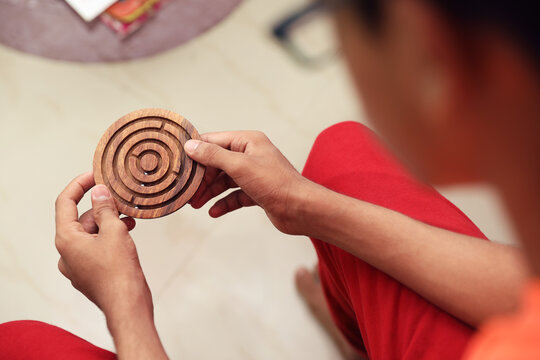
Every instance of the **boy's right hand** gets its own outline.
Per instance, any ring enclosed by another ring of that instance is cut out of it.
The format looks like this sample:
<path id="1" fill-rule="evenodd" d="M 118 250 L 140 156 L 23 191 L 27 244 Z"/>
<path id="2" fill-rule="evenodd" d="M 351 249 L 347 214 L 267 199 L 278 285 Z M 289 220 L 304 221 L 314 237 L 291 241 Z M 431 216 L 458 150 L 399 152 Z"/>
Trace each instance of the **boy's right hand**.
<path id="1" fill-rule="evenodd" d="M 228 132 L 209 133 L 202 135 L 203 141 L 197 140 L 189 140 L 185 146 L 186 153 L 194 160 L 206 166 L 207 170 L 201 186 L 190 202 L 194 208 L 199 208 L 213 198 L 232 188 L 241 188 L 217 201 L 211 208 L 209 212 L 212 217 L 218 217 L 242 207 L 258 205 L 263 208 L 271 221 L 280 231 L 290 234 L 304 234 L 303 229 L 298 217 L 298 209 L 302 207 L 303 199 L 309 195 L 310 187 L 315 185 L 302 176 L 263 133 L 254 131 L 236 131 Z"/>

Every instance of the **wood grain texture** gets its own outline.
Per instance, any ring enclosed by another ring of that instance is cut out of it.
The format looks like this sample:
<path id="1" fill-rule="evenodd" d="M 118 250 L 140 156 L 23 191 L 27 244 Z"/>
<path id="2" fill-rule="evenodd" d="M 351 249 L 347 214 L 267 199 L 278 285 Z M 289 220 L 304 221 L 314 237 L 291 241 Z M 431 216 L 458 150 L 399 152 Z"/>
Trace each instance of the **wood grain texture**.
<path id="1" fill-rule="evenodd" d="M 112 193 L 119 211 L 123 214 L 137 218 L 155 218 L 167 215 L 177 210 L 189 201 L 199 187 L 205 172 L 204 166 L 191 160 L 184 152 L 184 143 L 190 139 L 200 139 L 200 135 L 190 122 L 176 113 L 161 109 L 143 109 L 125 115 L 110 126 L 101 139 L 94 154 L 93 169 L 96 184 L 105 184 Z"/>

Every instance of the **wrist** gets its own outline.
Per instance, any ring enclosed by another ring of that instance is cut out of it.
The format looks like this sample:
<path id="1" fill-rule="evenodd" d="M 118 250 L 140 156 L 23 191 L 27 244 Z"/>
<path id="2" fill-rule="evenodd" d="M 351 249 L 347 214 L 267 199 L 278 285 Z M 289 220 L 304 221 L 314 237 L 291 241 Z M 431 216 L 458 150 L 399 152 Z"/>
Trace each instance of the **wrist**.
<path id="1" fill-rule="evenodd" d="M 141 275 L 141 278 L 111 282 L 110 287 L 107 292 L 108 296 L 106 300 L 101 307 L 106 317 L 109 329 L 112 333 L 120 327 L 119 324 L 124 324 L 128 320 L 139 317 L 143 320 L 150 319 L 153 323 L 153 308 L 152 297 L 143 275 Z"/>
<path id="2" fill-rule="evenodd" d="M 350 198 L 333 191 L 321 185 L 308 180 L 306 185 L 299 191 L 299 195 L 302 199 L 298 204 L 296 211 L 297 222 L 302 226 L 302 235 L 304 235 L 331 243 L 334 243 L 334 237 L 338 236 L 343 229 L 342 223 L 347 217 L 348 212 L 351 208 Z"/>
<path id="3" fill-rule="evenodd" d="M 125 329 L 134 326 L 138 323 L 140 324 L 147 323 L 153 323 L 153 309 L 142 296 L 134 295 L 127 297 L 117 301 L 104 312 L 106 317 L 108 327 L 114 339 L 122 329 Z"/>
<path id="4" fill-rule="evenodd" d="M 327 189 L 303 177 L 302 178 L 289 193 L 289 200 L 287 204 L 288 210 L 288 217 L 287 221 L 291 230 L 290 234 L 297 235 L 302 235 L 313 236 L 312 232 L 318 217 L 316 211 L 320 207 L 319 202 L 321 195 L 321 191 L 327 190 Z"/>
<path id="5" fill-rule="evenodd" d="M 119 359 L 128 359 L 132 360 L 143 359 L 167 359 L 165 351 L 159 339 L 159 335 L 155 326 L 153 314 L 153 308 L 148 306 L 147 301 L 143 296 L 127 298 L 123 303 L 118 302 L 115 308 L 106 315 L 108 328 L 113 338 L 117 354 Z"/>

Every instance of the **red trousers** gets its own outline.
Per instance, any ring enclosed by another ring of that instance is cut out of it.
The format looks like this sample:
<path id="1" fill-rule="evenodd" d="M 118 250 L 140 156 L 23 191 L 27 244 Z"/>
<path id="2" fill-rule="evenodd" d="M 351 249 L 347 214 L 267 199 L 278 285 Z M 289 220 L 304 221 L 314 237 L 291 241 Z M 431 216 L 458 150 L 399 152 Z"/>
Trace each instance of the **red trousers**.
<path id="1" fill-rule="evenodd" d="M 370 359 L 459 359 L 473 332 L 471 328 L 425 300 L 398 282 L 359 259 L 340 249 L 316 239 L 312 239 L 319 258 L 319 272 L 326 298 L 335 322 L 352 345 L 367 352 Z M 431 225 L 476 237 L 485 238 L 479 229 L 457 208 L 433 189 L 414 180 L 378 141 L 373 133 L 363 125 L 353 122 L 346 122 L 332 126 L 319 135 L 312 149 L 302 174 L 315 182 L 340 193 L 394 210 Z"/>
<path id="2" fill-rule="evenodd" d="M 328 303 L 336 323 L 350 342 L 360 350 L 365 349 L 371 359 L 437 359 L 459 359 L 473 331 L 466 325 L 429 303 L 401 284 L 357 258 L 334 246 L 312 239 L 318 255 L 320 276 Z M 474 236 L 485 238 L 475 225 L 458 209 L 431 188 L 418 183 L 406 172 L 378 142 L 370 130 L 358 123 L 347 122 L 335 125 L 321 133 L 314 144 L 303 173 L 308 178 L 340 193 L 395 210 L 419 220 L 439 227 Z M 34 321 L 17 321 L 0 325 L 0 359 L 22 360 L 41 359 L 68 359 L 73 360 L 116 359 L 115 354 L 99 348 L 72 334 L 54 326 Z"/>
<path id="3" fill-rule="evenodd" d="M 4 360 L 111 360 L 116 359 L 116 355 L 106 350 L 99 348 L 88 342 L 58 327 L 41 322 L 25 320 L 5 323 L 0 325 L 0 359 Z"/>

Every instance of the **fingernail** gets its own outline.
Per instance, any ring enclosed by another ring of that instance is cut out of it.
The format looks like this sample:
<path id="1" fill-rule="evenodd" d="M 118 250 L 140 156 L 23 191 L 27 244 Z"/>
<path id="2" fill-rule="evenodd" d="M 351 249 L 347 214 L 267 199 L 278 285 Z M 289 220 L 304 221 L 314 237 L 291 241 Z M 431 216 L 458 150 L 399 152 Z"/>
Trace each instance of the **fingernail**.
<path id="1" fill-rule="evenodd" d="M 200 141 L 196 140 L 188 140 L 185 145 L 184 148 L 186 152 L 190 153 L 194 153 L 200 143 Z"/>
<path id="2" fill-rule="evenodd" d="M 95 186 L 92 191 L 92 199 L 97 201 L 101 201 L 108 200 L 111 196 L 111 195 L 108 189 L 105 185 L 100 184 Z"/>

